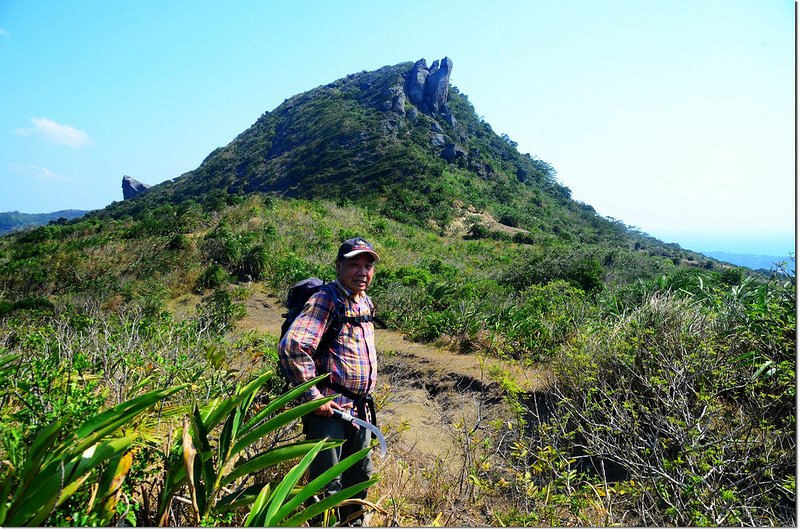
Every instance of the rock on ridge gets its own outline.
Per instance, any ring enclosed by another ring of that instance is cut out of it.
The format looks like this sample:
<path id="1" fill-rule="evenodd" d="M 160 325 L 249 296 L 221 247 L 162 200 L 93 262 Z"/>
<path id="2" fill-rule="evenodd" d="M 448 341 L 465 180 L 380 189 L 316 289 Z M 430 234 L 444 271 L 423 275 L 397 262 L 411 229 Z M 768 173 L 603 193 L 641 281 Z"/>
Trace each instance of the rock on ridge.
<path id="1" fill-rule="evenodd" d="M 138 181 L 129 176 L 125 175 L 122 180 L 123 200 L 129 200 L 139 195 L 152 186 Z"/>
<path id="2" fill-rule="evenodd" d="M 425 88 L 426 81 L 429 73 L 425 59 L 419 59 L 415 64 L 408 76 L 406 84 L 406 92 L 410 101 L 415 105 L 420 107 L 424 107 Z"/>
<path id="3" fill-rule="evenodd" d="M 447 105 L 447 101 L 449 86 L 449 79 L 453 66 L 453 61 L 446 57 L 440 61 L 436 59 L 429 69 L 424 58 L 415 63 L 406 80 L 405 90 L 409 100 L 424 112 L 430 114 L 444 113 L 449 115 L 449 109 Z"/>

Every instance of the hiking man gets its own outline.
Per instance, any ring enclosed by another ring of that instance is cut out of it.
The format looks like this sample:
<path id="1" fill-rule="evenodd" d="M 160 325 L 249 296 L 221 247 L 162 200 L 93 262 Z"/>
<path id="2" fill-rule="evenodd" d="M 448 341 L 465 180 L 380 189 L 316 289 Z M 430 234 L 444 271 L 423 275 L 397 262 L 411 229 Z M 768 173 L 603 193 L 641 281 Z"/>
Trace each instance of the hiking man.
<path id="1" fill-rule="evenodd" d="M 304 399 L 311 400 L 333 395 L 337 397 L 303 418 L 303 430 L 307 439 L 333 438 L 346 440 L 341 447 L 320 452 L 309 468 L 309 481 L 318 476 L 344 458 L 370 445 L 371 435 L 369 430 L 347 423 L 333 414 L 332 409 L 342 410 L 355 417 L 374 424 L 374 411 L 370 395 L 376 386 L 377 366 L 372 317 L 374 307 L 366 291 L 373 279 L 374 264 L 380 259 L 372 245 L 363 238 L 357 237 L 343 242 L 339 249 L 335 265 L 338 280 L 322 287 L 310 297 L 281 340 L 278 349 L 281 368 L 292 384 L 300 384 L 320 374 L 329 373 L 329 377 L 306 392 Z M 372 472 L 371 457 L 367 456 L 328 484 L 327 493 L 333 493 L 369 479 Z M 317 351 L 326 331 L 338 317 L 344 323 L 340 332 L 329 340 Z M 340 509 L 340 520 L 346 520 L 349 515 L 362 509 L 358 506 L 345 506 Z M 351 522 L 352 526 L 360 526 L 364 521 L 362 516 Z M 367 496 L 365 491 L 356 496 L 363 499 Z"/>

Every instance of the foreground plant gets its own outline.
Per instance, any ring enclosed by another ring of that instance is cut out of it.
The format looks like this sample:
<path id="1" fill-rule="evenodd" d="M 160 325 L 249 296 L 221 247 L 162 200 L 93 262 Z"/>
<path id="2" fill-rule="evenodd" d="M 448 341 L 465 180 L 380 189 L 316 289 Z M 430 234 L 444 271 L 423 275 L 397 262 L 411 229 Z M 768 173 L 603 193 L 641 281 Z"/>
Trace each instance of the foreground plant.
<path id="1" fill-rule="evenodd" d="M 253 505 L 246 524 L 260 526 L 297 525 L 321 513 L 373 484 L 374 480 L 357 485 L 295 514 L 297 509 L 321 490 L 330 480 L 364 456 L 366 450 L 344 461 L 302 488 L 294 488 L 307 467 L 319 451 L 340 446 L 342 441 L 306 441 L 281 445 L 264 444 L 265 438 L 276 432 L 290 428 L 294 421 L 332 399 L 325 398 L 284 409 L 288 404 L 326 376 L 320 376 L 277 397 L 257 411 L 258 397 L 262 387 L 275 374 L 268 370 L 227 398 L 215 400 L 201 409 L 196 406 L 191 416 L 185 419 L 180 445 L 170 458 L 169 467 L 159 502 L 159 524 L 165 525 L 169 522 L 172 500 L 179 490 L 186 486 L 190 495 L 195 524 L 205 524 L 233 515 L 237 509 Z M 288 474 L 274 482 L 264 479 L 266 469 L 297 459 L 303 459 Z M 221 425 L 218 436 L 212 436 L 211 432 Z"/>
<path id="2" fill-rule="evenodd" d="M 138 436 L 134 433 L 115 435 L 119 430 L 131 427 L 137 418 L 158 402 L 183 389 L 187 385 L 179 385 L 167 389 L 150 392 L 92 416 L 72 432 L 64 434 L 64 420 L 60 419 L 48 424 L 39 431 L 24 459 L 15 463 L 2 461 L 3 473 L 0 477 L 0 525 L 9 527 L 40 526 L 46 522 L 55 509 L 77 492 L 88 480 L 96 470 L 103 470 L 99 480 L 92 487 L 94 493 L 86 511 L 97 513 L 97 524 L 106 525 L 112 521 L 118 491 L 130 466 L 131 455 L 127 451 Z"/>

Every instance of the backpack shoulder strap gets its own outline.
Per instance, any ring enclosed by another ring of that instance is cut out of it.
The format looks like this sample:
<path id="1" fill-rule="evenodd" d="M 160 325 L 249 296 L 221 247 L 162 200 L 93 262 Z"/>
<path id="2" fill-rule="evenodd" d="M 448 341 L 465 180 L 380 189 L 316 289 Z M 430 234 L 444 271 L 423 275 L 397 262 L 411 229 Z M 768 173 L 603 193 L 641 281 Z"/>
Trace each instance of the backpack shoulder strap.
<path id="1" fill-rule="evenodd" d="M 370 319 L 373 323 L 380 326 L 384 329 L 388 329 L 388 326 L 383 320 L 376 316 L 376 307 L 370 296 L 366 295 L 367 296 L 368 304 L 370 308 L 370 314 L 371 318 Z"/>
<path id="2" fill-rule="evenodd" d="M 334 303 L 334 310 L 328 316 L 326 324 L 326 328 L 314 353 L 314 356 L 321 352 L 326 352 L 332 342 L 339 334 L 346 321 L 346 310 L 344 301 L 341 298 L 336 287 L 333 283 L 327 283 L 320 288 L 320 290 L 325 290 L 331 297 Z"/>

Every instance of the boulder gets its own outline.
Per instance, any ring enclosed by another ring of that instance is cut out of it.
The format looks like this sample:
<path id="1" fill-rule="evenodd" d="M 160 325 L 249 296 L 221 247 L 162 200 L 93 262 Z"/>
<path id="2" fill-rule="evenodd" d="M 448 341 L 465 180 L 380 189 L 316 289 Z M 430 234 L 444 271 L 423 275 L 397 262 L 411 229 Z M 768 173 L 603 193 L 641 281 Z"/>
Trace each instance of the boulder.
<path id="1" fill-rule="evenodd" d="M 122 180 L 123 200 L 129 200 L 141 194 L 151 186 L 138 181 L 129 176 L 125 175 Z"/>
<path id="2" fill-rule="evenodd" d="M 430 140 L 430 144 L 434 147 L 439 147 L 446 146 L 447 142 L 443 134 L 438 133 L 432 135 Z"/>
<path id="3" fill-rule="evenodd" d="M 449 163 L 455 162 L 458 158 L 466 156 L 466 151 L 462 148 L 451 142 L 447 144 L 441 152 L 440 155 L 443 158 Z"/>
<path id="4" fill-rule="evenodd" d="M 438 113 L 443 110 L 447 100 L 449 85 L 449 79 L 453 64 L 449 58 L 444 57 L 434 70 L 432 65 L 425 87 L 425 102 L 432 113 Z"/>

